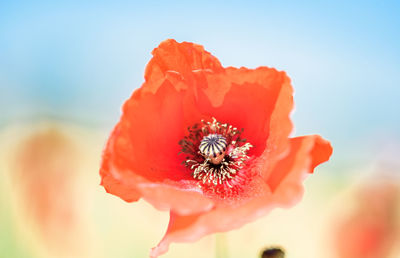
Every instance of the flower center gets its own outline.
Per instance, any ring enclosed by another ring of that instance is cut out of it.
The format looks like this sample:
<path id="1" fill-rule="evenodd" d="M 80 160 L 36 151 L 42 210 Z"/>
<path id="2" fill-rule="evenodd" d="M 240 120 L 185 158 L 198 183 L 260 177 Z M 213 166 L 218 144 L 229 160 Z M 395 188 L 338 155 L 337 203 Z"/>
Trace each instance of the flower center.
<path id="1" fill-rule="evenodd" d="M 191 170 L 193 178 L 198 179 L 203 185 L 225 185 L 231 188 L 233 179 L 237 176 L 238 172 L 245 166 L 248 159 L 247 153 L 250 149 L 253 146 L 240 136 L 243 130 L 239 130 L 231 125 L 218 122 L 214 117 L 212 122 L 206 122 L 202 119 L 202 124 L 198 123 L 188 128 L 189 134 L 182 139 L 179 143 L 182 148 L 181 152 L 187 155 L 183 164 Z"/>
<path id="2" fill-rule="evenodd" d="M 204 136 L 199 146 L 200 153 L 205 157 L 209 159 L 211 163 L 217 165 L 221 163 L 225 155 L 225 151 L 227 146 L 226 138 L 223 136 L 219 134 L 209 134 L 211 135 Z"/>

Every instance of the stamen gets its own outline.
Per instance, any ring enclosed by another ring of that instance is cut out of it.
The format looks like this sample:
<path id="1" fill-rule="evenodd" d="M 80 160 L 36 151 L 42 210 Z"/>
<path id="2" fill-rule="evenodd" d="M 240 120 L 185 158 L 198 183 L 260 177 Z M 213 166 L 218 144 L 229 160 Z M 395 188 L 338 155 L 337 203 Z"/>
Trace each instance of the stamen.
<path id="1" fill-rule="evenodd" d="M 249 158 L 247 154 L 252 145 L 240 137 L 242 131 L 228 124 L 222 124 L 213 118 L 212 122 L 206 122 L 202 119 L 202 124 L 196 124 L 188 128 L 189 134 L 182 139 L 179 143 L 182 148 L 181 152 L 187 155 L 184 165 L 193 171 L 192 174 L 193 178 L 198 179 L 203 185 L 225 185 L 229 188 L 232 188 L 234 183 L 230 181 L 235 178 L 237 172 L 243 168 Z"/>

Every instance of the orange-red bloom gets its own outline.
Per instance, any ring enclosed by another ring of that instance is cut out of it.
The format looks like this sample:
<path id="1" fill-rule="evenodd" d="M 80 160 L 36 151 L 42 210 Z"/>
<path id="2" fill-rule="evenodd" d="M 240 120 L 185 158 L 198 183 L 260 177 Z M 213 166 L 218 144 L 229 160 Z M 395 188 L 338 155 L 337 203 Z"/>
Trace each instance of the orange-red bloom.
<path id="1" fill-rule="evenodd" d="M 286 73 L 262 66 L 256 69 L 223 67 L 217 59 L 199 45 L 186 42 L 178 43 L 174 40 L 165 40 L 153 52 L 153 57 L 145 70 L 145 82 L 124 104 L 121 119 L 112 132 L 104 152 L 100 173 L 105 190 L 129 202 L 143 198 L 158 209 L 170 211 L 170 221 L 167 232 L 157 247 L 152 250 L 151 256 L 155 257 L 167 251 L 170 242 L 193 241 L 207 234 L 235 229 L 265 214 L 274 207 L 292 205 L 300 199 L 303 190 L 302 181 L 319 164 L 328 160 L 332 152 L 331 144 L 317 135 L 289 138 L 292 126 L 289 116 L 293 106 L 292 87 Z"/>

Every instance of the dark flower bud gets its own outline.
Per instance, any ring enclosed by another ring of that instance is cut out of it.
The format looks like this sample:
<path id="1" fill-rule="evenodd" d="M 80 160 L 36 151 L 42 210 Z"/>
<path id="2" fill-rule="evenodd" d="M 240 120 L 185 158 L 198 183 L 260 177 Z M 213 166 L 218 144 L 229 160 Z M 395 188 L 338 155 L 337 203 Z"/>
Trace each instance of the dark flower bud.
<path id="1" fill-rule="evenodd" d="M 261 256 L 261 258 L 283 258 L 285 257 L 285 253 L 281 248 L 277 247 L 271 247 L 264 250 Z"/>

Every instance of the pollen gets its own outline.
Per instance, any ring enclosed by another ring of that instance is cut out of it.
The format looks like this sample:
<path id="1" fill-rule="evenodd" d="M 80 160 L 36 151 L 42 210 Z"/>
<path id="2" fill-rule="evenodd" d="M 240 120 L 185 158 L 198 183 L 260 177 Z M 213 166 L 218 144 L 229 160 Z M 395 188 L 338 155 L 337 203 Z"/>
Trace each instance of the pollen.
<path id="1" fill-rule="evenodd" d="M 240 133 L 244 132 L 226 123 L 222 124 L 214 118 L 211 122 L 202 121 L 188 128 L 188 135 L 183 138 L 179 143 L 182 148 L 181 152 L 187 155 L 183 164 L 192 171 L 192 177 L 204 185 L 222 185 L 232 188 L 232 181 L 237 175 L 240 170 L 246 166 L 246 161 L 250 158 L 247 154 L 252 145 L 242 138 Z"/>

